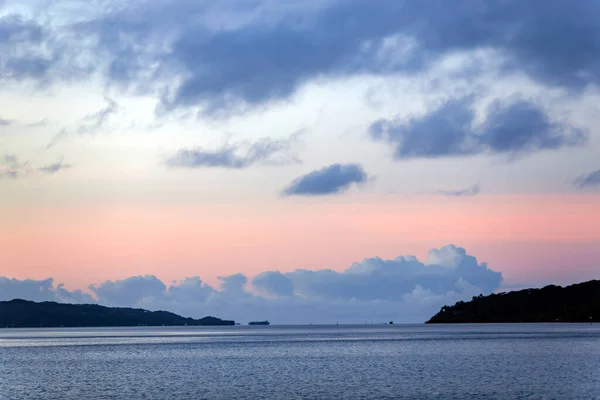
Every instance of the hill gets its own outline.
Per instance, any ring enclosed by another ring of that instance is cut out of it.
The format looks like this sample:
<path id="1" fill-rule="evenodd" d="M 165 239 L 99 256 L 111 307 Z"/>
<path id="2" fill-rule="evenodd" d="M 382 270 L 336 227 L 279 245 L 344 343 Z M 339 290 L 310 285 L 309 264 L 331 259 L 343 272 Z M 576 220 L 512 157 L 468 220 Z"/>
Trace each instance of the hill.
<path id="1" fill-rule="evenodd" d="M 505 322 L 600 322 L 600 281 L 594 280 L 565 287 L 551 285 L 540 289 L 529 289 L 518 291 L 473 297 L 472 301 L 466 302 L 459 302 L 452 306 L 445 306 L 426 323 L 482 323 Z"/>
<path id="2" fill-rule="evenodd" d="M 234 325 L 235 321 L 229 321 L 209 316 L 201 319 L 186 318 L 166 311 L 150 311 L 141 309 L 123 308 L 113 308 L 90 304 L 80 305 L 51 302 L 43 302 L 39 303 L 17 299 L 9 301 L 0 302 L 0 327 L 22 328 L 45 327 L 109 327 L 118 326 L 122 327 L 129 326 L 209 326 Z"/>

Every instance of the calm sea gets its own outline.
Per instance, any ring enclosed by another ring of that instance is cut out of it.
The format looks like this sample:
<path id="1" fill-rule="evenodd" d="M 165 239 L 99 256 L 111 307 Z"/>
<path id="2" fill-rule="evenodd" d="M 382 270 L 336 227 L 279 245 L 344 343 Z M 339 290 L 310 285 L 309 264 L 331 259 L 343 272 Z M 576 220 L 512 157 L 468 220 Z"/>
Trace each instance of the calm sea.
<path id="1" fill-rule="evenodd" d="M 600 325 L 556 324 L 492 324 L 487 325 L 435 326 L 416 325 L 372 326 L 286 327 L 169 328 L 47 329 L 0 330 L 0 399 L 336 399 L 600 399 Z"/>

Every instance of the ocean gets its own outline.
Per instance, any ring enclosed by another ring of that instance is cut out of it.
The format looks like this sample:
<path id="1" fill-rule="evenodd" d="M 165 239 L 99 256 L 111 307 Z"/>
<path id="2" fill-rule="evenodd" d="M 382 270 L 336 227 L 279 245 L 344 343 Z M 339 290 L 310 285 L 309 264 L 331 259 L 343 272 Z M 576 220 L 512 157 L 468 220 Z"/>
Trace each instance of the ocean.
<path id="1" fill-rule="evenodd" d="M 270 326 L 59 329 L 0 329 L 0 399 L 16 400 L 71 399 L 443 399 L 600 399 L 600 325 L 570 324 L 471 324 L 463 325 Z"/>

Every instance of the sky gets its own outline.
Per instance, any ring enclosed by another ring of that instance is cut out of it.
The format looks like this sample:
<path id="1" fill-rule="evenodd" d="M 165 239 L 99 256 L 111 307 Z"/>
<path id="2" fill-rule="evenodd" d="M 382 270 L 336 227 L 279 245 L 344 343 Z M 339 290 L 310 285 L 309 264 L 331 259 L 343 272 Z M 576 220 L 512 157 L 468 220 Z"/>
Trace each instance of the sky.
<path id="1" fill-rule="evenodd" d="M 455 0 L 378 0 L 221 0 L 5 0 L 0 2 L 0 300 L 19 298 L 163 309 L 194 317 L 213 315 L 242 322 L 264 318 L 276 323 L 363 323 L 367 321 L 423 322 L 445 305 L 477 295 L 552 284 L 568 284 L 598 278 L 600 251 L 600 3 L 594 0 Z"/>

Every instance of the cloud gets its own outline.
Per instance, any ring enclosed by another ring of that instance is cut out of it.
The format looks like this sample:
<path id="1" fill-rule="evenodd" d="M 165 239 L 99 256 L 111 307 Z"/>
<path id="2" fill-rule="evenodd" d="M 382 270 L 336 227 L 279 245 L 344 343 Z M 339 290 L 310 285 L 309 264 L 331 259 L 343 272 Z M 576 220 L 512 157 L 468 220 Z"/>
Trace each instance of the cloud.
<path id="1" fill-rule="evenodd" d="M 248 143 L 228 144 L 216 150 L 208 150 L 200 148 L 186 149 L 182 149 L 172 156 L 166 161 L 166 165 L 171 167 L 186 168 L 217 168 L 240 169 L 247 168 L 258 165 L 269 166 L 287 165 L 293 163 L 300 163 L 300 160 L 294 155 L 291 152 L 293 138 L 287 139 L 274 140 L 269 138 L 265 138 L 253 143 Z"/>
<path id="2" fill-rule="evenodd" d="M 54 135 L 50 142 L 47 144 L 46 149 L 49 149 L 58 143 L 60 140 L 64 139 L 69 136 L 69 132 L 65 127 L 58 132 Z"/>
<path id="3" fill-rule="evenodd" d="M 92 303 L 96 301 L 88 294 L 82 292 L 81 290 L 69 291 L 61 284 L 54 286 L 54 280 L 51 278 L 43 280 L 25 280 L 9 279 L 5 277 L 0 277 L 0 301 L 6 301 L 14 299 L 22 299 L 34 301 L 51 301 L 73 303 Z"/>
<path id="4" fill-rule="evenodd" d="M 355 263 L 343 273 L 327 270 L 314 271 L 304 270 L 297 270 L 286 275 L 293 281 L 295 289 L 306 296 L 313 296 L 333 300 L 349 300 L 354 299 L 367 301 L 380 300 L 400 301 L 418 285 L 437 294 L 444 294 L 455 289 L 456 284 L 460 278 L 484 292 L 494 291 L 502 282 L 501 274 L 491 271 L 485 263 L 479 264 L 475 258 L 467 254 L 465 250 L 451 245 L 440 249 L 431 250 L 427 261 L 421 262 L 413 256 L 401 257 L 391 260 L 383 260 L 379 258 L 366 259 L 359 263 Z"/>
<path id="5" fill-rule="evenodd" d="M 278 271 L 267 271 L 256 276 L 252 281 L 252 286 L 261 293 L 262 293 L 268 296 L 283 297 L 294 296 L 294 288 L 293 281 L 288 277 Z"/>
<path id="6" fill-rule="evenodd" d="M 581 176 L 574 180 L 574 185 L 580 189 L 600 187 L 600 170 L 596 170 L 588 174 Z"/>
<path id="7" fill-rule="evenodd" d="M 192 304 L 203 303 L 217 291 L 207 284 L 206 284 L 198 277 L 190 277 L 192 278 L 187 278 L 180 282 L 174 282 L 169 288 L 168 295 L 178 302 L 189 302 Z"/>
<path id="8" fill-rule="evenodd" d="M 477 124 L 473 107 L 473 99 L 469 97 L 450 101 L 438 108 L 424 115 L 406 120 L 380 120 L 372 123 L 369 129 L 370 136 L 375 140 L 384 142 L 393 147 L 395 160 L 404 160 L 414 158 L 432 158 L 469 156 L 483 154 L 503 154 L 513 158 L 541 151 L 580 146 L 586 143 L 587 137 L 584 132 L 561 123 L 552 121 L 542 110 L 532 103 L 520 100 L 509 103 L 495 102 L 488 108 L 483 122 Z"/>
<path id="9" fill-rule="evenodd" d="M 49 174 L 54 174 L 59 172 L 63 170 L 72 168 L 72 165 L 66 164 L 64 164 L 62 158 L 59 162 L 50 164 L 39 168 L 36 170 Z"/>
<path id="10" fill-rule="evenodd" d="M 0 17 L 0 50 L 3 56 L 0 62 L 0 80 L 10 80 L 21 81 L 25 79 L 43 79 L 49 68 L 51 63 L 52 55 L 44 54 L 43 48 L 46 33 L 43 27 L 35 21 L 26 19 L 18 15 L 11 14 Z"/>
<path id="11" fill-rule="evenodd" d="M 251 297 L 250 293 L 246 292 L 246 287 L 248 282 L 248 278 L 241 273 L 237 273 L 229 276 L 223 276 L 218 278 L 221 280 L 219 295 L 230 300 L 241 299 Z"/>
<path id="12" fill-rule="evenodd" d="M 79 122 L 77 128 L 63 128 L 57 133 L 53 137 L 46 147 L 48 149 L 52 147 L 62 140 L 68 137 L 72 133 L 74 132 L 78 134 L 93 134 L 99 132 L 107 127 L 109 121 L 111 116 L 118 113 L 121 109 L 117 103 L 112 99 L 105 97 L 107 104 L 105 107 L 93 113 L 84 116 Z M 47 123 L 47 120 L 43 120 L 31 126 L 38 126 Z"/>
<path id="13" fill-rule="evenodd" d="M 114 306 L 124 306 L 131 307 L 145 298 L 149 296 L 156 298 L 161 298 L 165 296 L 167 287 L 164 283 L 154 276 L 136 276 L 118 281 L 107 281 L 101 284 L 95 285 L 90 285 L 89 288 L 97 298 L 99 303 Z"/>
<path id="14" fill-rule="evenodd" d="M 600 47 L 598 18 L 600 7 L 596 2 L 583 0 L 572 3 L 556 0 L 524 2 L 517 0 L 462 0 L 460 7 L 443 0 L 426 2 L 386 0 L 373 7 L 361 0 L 312 2 L 305 4 L 252 1 L 237 9 L 223 4 L 177 0 L 148 2 L 135 1 L 125 7 L 116 7 L 78 26 L 80 34 L 96 38 L 99 47 L 96 53 L 104 56 L 105 74 L 109 81 L 146 88 L 157 81 L 168 90 L 162 98 L 166 109 L 202 105 L 210 109 L 235 108 L 240 102 L 252 105 L 288 98 L 303 84 L 320 77 L 336 77 L 363 74 L 388 74 L 421 71 L 448 54 L 489 49 L 501 55 L 504 60 L 500 70 L 506 73 L 522 72 L 545 84 L 580 88 L 599 81 Z"/>
<path id="15" fill-rule="evenodd" d="M 180 0 L 173 2 L 154 2 L 150 5 L 137 3 L 118 12 L 102 16 L 86 25 L 87 31 L 99 37 L 103 53 L 110 56 L 110 75 L 112 79 L 126 85 L 145 86 L 145 76 L 165 77 L 167 92 L 162 98 L 164 107 L 168 109 L 199 105 L 211 110 L 234 108 L 240 104 L 257 105 L 289 97 L 301 85 L 318 76 L 343 74 L 382 69 L 370 59 L 376 51 L 366 49 L 365 42 L 371 39 L 376 41 L 392 33 L 397 26 L 386 11 L 400 11 L 399 7 L 390 2 L 379 7 L 370 7 L 354 2 L 349 6 L 340 6 L 338 2 L 325 1 L 321 4 L 278 4 L 268 1 L 250 1 L 240 8 L 216 6 L 203 2 Z M 157 42 L 167 42 L 165 46 L 151 45 Z M 177 29 L 169 22 L 178 20 Z M 217 20 L 222 22 L 218 28 L 214 25 Z M 130 41 L 116 40 L 124 36 Z M 154 62 L 140 63 L 147 58 Z"/>
<path id="16" fill-rule="evenodd" d="M 498 72 L 506 74 L 522 73 L 543 84 L 576 90 L 600 83 L 600 23 L 600 5 L 590 0 L 567 2 L 560 0 L 531 1 L 509 0 L 461 0 L 459 6 L 443 0 L 433 0 L 428 2 L 383 0 L 375 8 L 361 0 L 305 2 L 246 1 L 242 7 L 231 7 L 229 3 L 186 0 L 131 1 L 126 4 L 111 0 L 91 4 L 83 0 L 73 0 L 66 9 L 61 2 L 46 5 L 50 10 L 42 13 L 38 2 L 8 9 L 0 20 L 0 50 L 5 56 L 0 63 L 0 78 L 18 82 L 28 79 L 46 82 L 81 80 L 100 75 L 109 87 L 116 85 L 133 89 L 133 94 L 155 94 L 166 110 L 199 106 L 210 112 L 236 108 L 242 105 L 255 106 L 289 98 L 303 85 L 316 79 L 345 77 L 369 74 L 383 76 L 401 73 L 408 74 L 425 71 L 445 56 L 460 53 L 472 54 L 481 49 L 495 53 L 501 61 Z"/>
<path id="17" fill-rule="evenodd" d="M 459 8 L 441 0 L 437 0 L 433 9 L 422 3 L 413 5 L 421 17 L 426 12 L 433 16 L 430 26 L 422 26 L 419 34 L 421 46 L 429 53 L 437 54 L 453 50 L 481 48 L 492 48 L 503 54 L 506 58 L 504 68 L 505 72 L 523 71 L 534 79 L 548 84 L 576 88 L 583 87 L 593 82 L 598 83 L 598 70 L 600 43 L 596 38 L 599 31 L 597 23 L 600 6 L 597 2 L 583 0 L 568 4 L 560 0 L 523 2 L 518 0 L 493 0 L 482 4 L 474 0 L 465 1 Z"/>
<path id="18" fill-rule="evenodd" d="M 141 307 L 153 310 L 162 309 L 193 317 L 215 315 L 243 322 L 266 318 L 276 323 L 362 323 L 366 320 L 384 321 L 423 322 L 445 305 L 468 299 L 481 293 L 488 294 L 499 288 L 502 283 L 502 274 L 493 271 L 461 248 L 451 245 L 430 251 L 427 261 L 422 262 L 412 256 L 399 257 L 389 260 L 370 258 L 354 264 L 344 271 L 322 270 L 296 270 L 286 273 L 266 271 L 256 276 L 250 282 L 244 274 L 221 277 L 221 285 L 217 290 L 194 276 L 168 285 L 154 276 L 138 276 L 116 281 L 109 281 L 89 287 L 98 303 L 113 306 Z M 53 300 L 75 302 L 90 301 L 89 296 L 78 291 L 70 293 L 60 286 L 54 288 L 51 281 L 19 281 L 0 278 L 0 299 L 19 297 L 34 300 Z"/>
<path id="19" fill-rule="evenodd" d="M 20 162 L 18 157 L 16 155 L 8 154 L 4 154 L 0 159 L 0 179 L 5 178 L 12 179 L 16 179 L 28 173 L 29 171 L 27 167 L 29 162 Z"/>
<path id="20" fill-rule="evenodd" d="M 16 155 L 9 154 L 5 154 L 0 157 L 0 179 L 4 178 L 13 179 L 20 178 L 36 170 L 48 174 L 53 174 L 65 169 L 71 168 L 73 166 L 66 164 L 64 164 L 62 158 L 59 162 L 40 167 L 36 169 L 29 168 L 29 162 L 21 162 Z"/>
<path id="21" fill-rule="evenodd" d="M 473 186 L 472 187 L 460 190 L 451 191 L 441 190 L 437 191 L 438 194 L 446 196 L 455 197 L 471 197 L 480 194 L 481 190 L 480 186 L 481 185 L 477 184 Z"/>
<path id="22" fill-rule="evenodd" d="M 309 173 L 294 180 L 282 193 L 285 196 L 315 196 L 336 194 L 341 193 L 349 189 L 351 185 L 363 183 L 367 181 L 368 177 L 362 166 L 355 164 L 334 164 L 327 167 Z"/>
<path id="23" fill-rule="evenodd" d="M 12 121 L 10 120 L 5 119 L 1 118 L 0 119 L 0 126 L 8 126 L 12 124 Z"/>
<path id="24" fill-rule="evenodd" d="M 118 113 L 120 109 L 119 105 L 112 99 L 105 97 L 107 104 L 105 107 L 94 113 L 84 116 L 80 125 L 77 130 L 78 134 L 90 133 L 94 133 L 105 127 L 110 117 L 114 114 Z"/>

